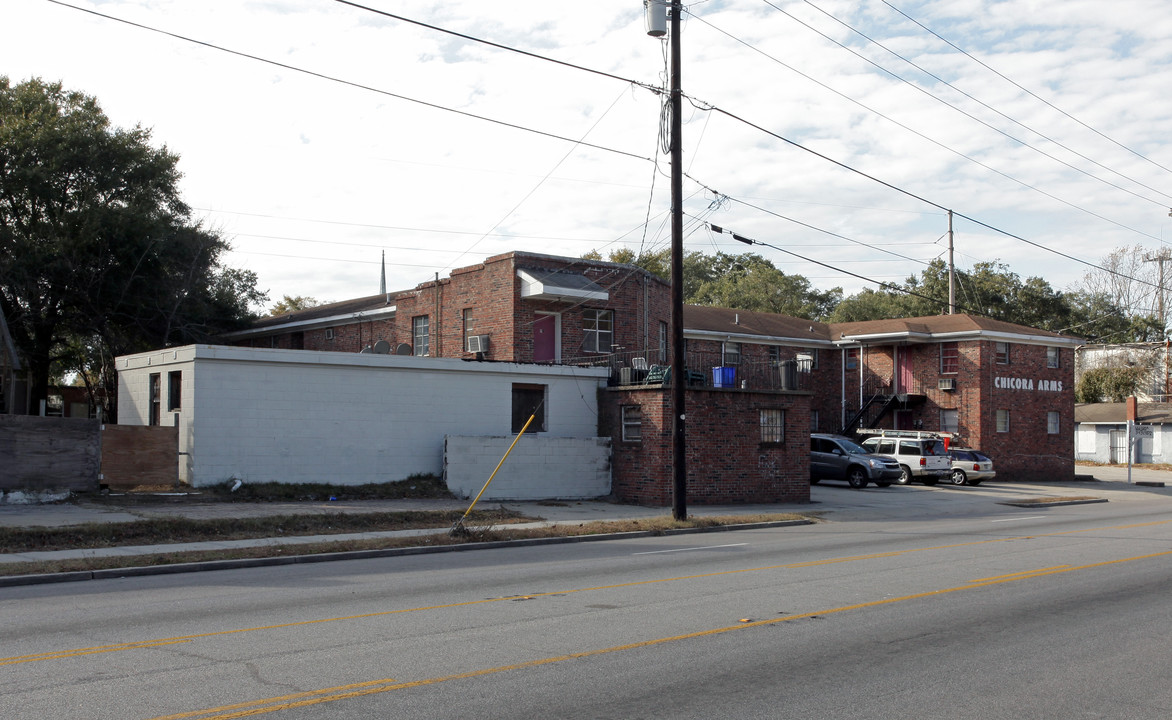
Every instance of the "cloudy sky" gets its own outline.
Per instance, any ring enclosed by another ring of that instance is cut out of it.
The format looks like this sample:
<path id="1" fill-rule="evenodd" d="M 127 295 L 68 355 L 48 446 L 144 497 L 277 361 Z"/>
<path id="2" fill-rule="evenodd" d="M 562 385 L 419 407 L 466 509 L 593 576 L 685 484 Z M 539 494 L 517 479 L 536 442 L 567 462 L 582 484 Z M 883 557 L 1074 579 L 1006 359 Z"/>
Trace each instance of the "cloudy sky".
<path id="1" fill-rule="evenodd" d="M 0 72 L 15 82 L 37 75 L 95 96 L 116 125 L 151 127 L 154 141 L 180 154 L 184 196 L 199 218 L 232 239 L 228 264 L 254 270 L 273 301 L 290 294 L 334 301 L 378 292 L 380 254 L 385 251 L 389 289 L 402 289 L 509 249 L 577 256 L 591 250 L 657 250 L 669 245 L 669 165 L 660 144 L 661 97 L 650 89 L 666 84 L 666 42 L 646 36 L 641 0 L 481 0 L 366 0 L 356 5 L 326 0 L 5 0 Z M 740 252 L 751 249 L 705 227 L 707 221 L 781 248 L 753 248 L 786 272 L 804 275 L 817 287 L 857 292 L 873 280 L 899 282 L 947 252 L 947 210 L 954 210 L 956 264 L 1001 260 L 1022 277 L 1041 276 L 1061 290 L 1077 282 L 1114 247 L 1139 245 L 1156 254 L 1172 240 L 1172 16 L 1163 0 L 706 0 L 685 5 L 683 33 L 685 244 L 690 250 Z M 449 34 L 444 30 L 542 56 L 538 59 Z"/>

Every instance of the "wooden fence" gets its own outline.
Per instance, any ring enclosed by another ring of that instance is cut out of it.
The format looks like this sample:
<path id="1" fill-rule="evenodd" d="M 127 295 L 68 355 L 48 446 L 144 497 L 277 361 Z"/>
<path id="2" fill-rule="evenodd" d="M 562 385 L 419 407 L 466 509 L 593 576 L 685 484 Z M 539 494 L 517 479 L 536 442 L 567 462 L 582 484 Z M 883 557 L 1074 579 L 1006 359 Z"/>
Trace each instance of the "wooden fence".
<path id="1" fill-rule="evenodd" d="M 0 415 L 0 492 L 60 490 L 91 492 L 99 490 L 102 485 L 113 487 L 156 486 L 175 486 L 178 481 L 178 427 L 162 427 L 101 425 L 97 420 L 10 415 Z"/>

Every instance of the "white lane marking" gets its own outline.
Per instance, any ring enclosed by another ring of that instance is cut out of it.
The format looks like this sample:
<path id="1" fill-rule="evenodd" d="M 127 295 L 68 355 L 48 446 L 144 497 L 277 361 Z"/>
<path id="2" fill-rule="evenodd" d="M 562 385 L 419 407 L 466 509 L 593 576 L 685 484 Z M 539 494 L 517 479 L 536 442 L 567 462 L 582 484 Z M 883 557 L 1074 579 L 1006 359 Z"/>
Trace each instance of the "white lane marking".
<path id="1" fill-rule="evenodd" d="M 733 547 L 744 546 L 749 543 L 737 543 L 735 544 L 731 544 L 712 546 L 705 546 L 656 551 L 650 551 L 633 553 L 634 555 L 653 554 L 660 554 L 687 551 L 713 549 Z"/>
<path id="2" fill-rule="evenodd" d="M 1025 517 L 1019 517 L 1003 519 L 995 520 L 990 522 L 1004 522 L 1024 520 L 1033 519 L 1041 519 L 1047 516 L 1027 516 Z"/>

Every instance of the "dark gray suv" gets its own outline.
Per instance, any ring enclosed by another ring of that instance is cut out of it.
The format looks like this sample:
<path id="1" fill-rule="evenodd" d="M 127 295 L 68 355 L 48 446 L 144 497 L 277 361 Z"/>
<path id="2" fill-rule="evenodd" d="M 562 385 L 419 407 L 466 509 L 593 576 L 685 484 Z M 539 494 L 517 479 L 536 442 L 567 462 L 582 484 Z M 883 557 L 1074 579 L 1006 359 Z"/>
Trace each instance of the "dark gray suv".
<path id="1" fill-rule="evenodd" d="M 888 487 L 903 474 L 898 462 L 890 458 L 871 454 L 856 442 L 844 436 L 829 434 L 812 434 L 810 468 L 812 485 L 823 479 L 844 479 L 852 488 L 861 489 L 871 482 L 880 487 Z"/>

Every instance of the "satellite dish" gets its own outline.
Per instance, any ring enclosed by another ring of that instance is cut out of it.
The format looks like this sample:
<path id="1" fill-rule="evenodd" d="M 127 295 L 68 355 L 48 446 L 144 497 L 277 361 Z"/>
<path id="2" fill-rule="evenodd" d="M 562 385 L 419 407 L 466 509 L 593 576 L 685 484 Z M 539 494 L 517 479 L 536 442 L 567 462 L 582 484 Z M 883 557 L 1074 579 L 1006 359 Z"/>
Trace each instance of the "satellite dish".
<path id="1" fill-rule="evenodd" d="M 368 354 L 372 353 L 372 348 L 368 345 L 358 352 L 362 354 Z"/>
<path id="2" fill-rule="evenodd" d="M 413 351 L 412 346 L 406 343 L 399 343 L 396 347 L 394 353 L 396 355 L 412 355 Z"/>
<path id="3" fill-rule="evenodd" d="M 373 347 L 373 352 L 376 354 L 389 354 L 391 349 L 390 344 L 385 340 L 378 340 Z"/>

